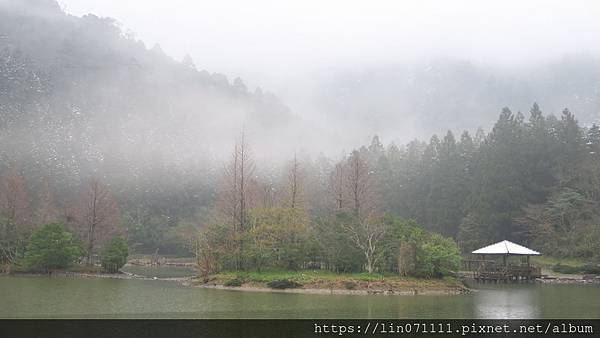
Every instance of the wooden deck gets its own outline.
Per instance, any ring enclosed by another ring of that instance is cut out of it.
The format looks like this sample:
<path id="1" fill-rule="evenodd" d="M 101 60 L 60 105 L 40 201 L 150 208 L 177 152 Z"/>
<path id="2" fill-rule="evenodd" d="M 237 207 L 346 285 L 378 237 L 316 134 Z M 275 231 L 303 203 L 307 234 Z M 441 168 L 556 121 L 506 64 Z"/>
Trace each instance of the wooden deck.
<path id="1" fill-rule="evenodd" d="M 541 269 L 542 268 L 526 264 L 520 264 L 498 265 L 495 261 L 472 260 L 463 261 L 463 269 L 471 272 L 472 278 L 479 282 L 490 282 L 494 283 L 503 282 L 507 283 L 510 282 L 533 281 L 537 278 L 541 278 Z"/>

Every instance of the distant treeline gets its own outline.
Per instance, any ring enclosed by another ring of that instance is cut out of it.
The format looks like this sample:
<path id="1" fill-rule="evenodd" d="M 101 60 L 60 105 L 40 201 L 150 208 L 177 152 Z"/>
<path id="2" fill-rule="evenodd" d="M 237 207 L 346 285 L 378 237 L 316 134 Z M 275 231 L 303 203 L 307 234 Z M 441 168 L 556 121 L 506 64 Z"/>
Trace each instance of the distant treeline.
<path id="1" fill-rule="evenodd" d="M 456 239 L 463 253 L 497 240 L 508 239 L 532 246 L 549 255 L 597 259 L 600 240 L 600 127 L 581 128 L 572 113 L 565 109 L 560 118 L 542 113 L 535 103 L 527 119 L 520 113 L 514 114 L 505 107 L 490 134 L 479 130 L 473 137 L 465 131 L 458 141 L 450 131 L 441 139 L 434 135 L 429 142 L 414 141 L 404 146 L 383 146 L 375 136 L 370 145 L 354 150 L 336 162 L 321 156 L 315 160 L 296 156 L 277 169 L 265 170 L 255 163 L 250 146 L 242 134 L 235 147 L 231 158 L 219 172 L 219 177 L 209 189 L 215 193 L 208 208 L 190 207 L 175 221 L 142 206 L 148 201 L 130 196 L 114 198 L 110 185 L 95 177 L 83 184 L 78 197 L 66 203 L 56 203 L 50 175 L 38 184 L 28 184 L 23 168 L 13 167 L 2 174 L 0 191 L 4 261 L 18 256 L 33 229 L 44 223 L 60 221 L 80 235 L 88 259 L 102 247 L 107 234 L 123 233 L 132 247 L 149 252 L 161 247 L 164 253 L 187 253 L 196 254 L 204 270 L 320 267 L 338 271 L 394 271 L 431 276 L 440 275 L 456 267 L 454 257 L 448 261 L 439 259 L 458 256 L 458 248 L 451 238 Z M 426 272 L 417 270 L 430 266 Z"/>
<path id="2" fill-rule="evenodd" d="M 534 104 L 527 119 L 520 113 L 514 114 L 504 107 L 492 131 L 487 134 L 479 129 L 474 137 L 465 131 L 458 141 L 450 131 L 441 139 L 434 135 L 429 142 L 414 141 L 402 147 L 391 145 L 385 148 L 375 136 L 371 144 L 355 150 L 338 162 L 321 159 L 320 166 L 301 162 L 294 156 L 277 186 L 258 174 L 243 140 L 236 147 L 231 161 L 226 168 L 216 204 L 219 217 L 201 232 L 196 249 L 206 270 L 258 268 L 272 266 L 291 268 L 317 264 L 334 270 L 403 271 L 418 275 L 442 275 L 443 268 L 435 267 L 436 273 L 424 273 L 417 270 L 436 261 L 448 270 L 454 268 L 454 242 L 436 233 L 456 239 L 463 253 L 504 238 L 530 245 L 548 255 L 597 259 L 600 242 L 600 127 L 581 128 L 571 112 L 565 108 L 559 119 L 553 115 L 544 116 L 538 105 Z M 393 216 L 417 220 L 412 226 Z"/>
<path id="3" fill-rule="evenodd" d="M 569 110 L 565 109 L 559 117 L 543 114 L 538 105 L 534 104 L 526 118 L 521 112 L 515 114 L 505 107 L 491 132 L 487 134 L 480 130 L 473 136 L 466 132 L 457 138 L 449 131 L 442 139 L 434 135 L 428 143 L 414 141 L 403 147 L 390 146 L 385 151 L 376 139 L 370 146 L 358 151 L 371 158 L 381 190 L 381 196 L 387 212 L 416 220 L 426 228 L 456 238 L 464 252 L 497 240 L 508 239 L 533 246 L 546 254 L 597 259 L 600 241 L 600 129 L 596 124 L 583 129 Z"/>

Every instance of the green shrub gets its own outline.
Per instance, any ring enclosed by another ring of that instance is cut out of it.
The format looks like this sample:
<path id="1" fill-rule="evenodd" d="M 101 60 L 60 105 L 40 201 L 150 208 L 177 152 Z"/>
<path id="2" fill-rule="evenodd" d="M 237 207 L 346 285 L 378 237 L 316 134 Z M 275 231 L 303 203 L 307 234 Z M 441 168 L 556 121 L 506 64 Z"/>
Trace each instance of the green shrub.
<path id="1" fill-rule="evenodd" d="M 552 269 L 553 271 L 564 274 L 574 274 L 578 273 L 579 269 L 578 267 L 571 266 L 567 265 L 557 264 L 552 267 Z"/>
<path id="2" fill-rule="evenodd" d="M 591 274 L 600 275 L 600 266 L 590 265 L 585 265 L 580 268 L 582 274 Z"/>
<path id="3" fill-rule="evenodd" d="M 226 281 L 224 284 L 224 286 L 231 287 L 241 287 L 244 281 L 241 279 L 237 277 Z"/>
<path id="4" fill-rule="evenodd" d="M 552 267 L 553 271 L 564 274 L 600 274 L 600 267 L 593 265 L 573 266 L 567 265 L 557 264 Z"/>
<path id="5" fill-rule="evenodd" d="M 74 262 L 80 254 L 80 250 L 73 235 L 64 228 L 62 224 L 56 223 L 47 224 L 34 231 L 26 250 L 25 258 L 25 265 L 32 270 L 39 270 L 48 271 L 52 269 L 59 269 L 66 268 Z"/>
<path id="6" fill-rule="evenodd" d="M 417 249 L 417 275 L 428 278 L 434 277 L 437 278 L 450 275 L 460 267 L 460 250 L 454 239 L 444 237 L 440 234 L 432 233 L 422 245 Z"/>
<path id="7" fill-rule="evenodd" d="M 105 271 L 111 273 L 115 273 L 126 264 L 128 255 L 128 246 L 126 241 L 122 237 L 118 236 L 113 238 L 109 244 L 104 250 L 101 256 L 101 265 Z"/>
<path id="8" fill-rule="evenodd" d="M 291 280 L 275 280 L 268 283 L 267 284 L 268 287 L 275 289 L 284 289 L 297 288 L 302 286 L 302 284 L 296 282 Z"/>

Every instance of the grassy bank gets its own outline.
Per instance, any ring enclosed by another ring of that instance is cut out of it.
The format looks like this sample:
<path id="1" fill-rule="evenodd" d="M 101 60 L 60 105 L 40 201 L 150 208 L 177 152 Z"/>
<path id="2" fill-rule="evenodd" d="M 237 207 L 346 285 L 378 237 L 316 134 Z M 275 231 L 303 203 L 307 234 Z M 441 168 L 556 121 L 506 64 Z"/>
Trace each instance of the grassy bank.
<path id="1" fill-rule="evenodd" d="M 206 280 L 199 279 L 196 283 L 197 285 L 252 289 L 251 288 L 269 289 L 278 288 L 273 286 L 285 281 L 290 282 L 290 288 L 304 290 L 327 290 L 350 291 L 347 293 L 359 293 L 363 291 L 369 293 L 388 293 L 392 294 L 407 293 L 426 293 L 430 290 L 445 293 L 460 293 L 468 291 L 459 279 L 448 277 L 441 279 L 422 279 L 411 277 L 402 277 L 394 275 L 359 273 L 336 273 L 324 270 L 303 270 L 298 271 L 229 272 L 222 272 L 210 275 Z"/>
<path id="2" fill-rule="evenodd" d="M 573 258 L 560 258 L 545 256 L 539 256 L 537 257 L 532 257 L 532 263 L 533 263 L 539 266 L 544 270 L 550 271 L 556 274 L 576 275 L 587 274 L 600 274 L 600 266 L 598 262 L 594 262 Z"/>
<path id="3" fill-rule="evenodd" d="M 66 268 L 58 269 L 52 269 L 51 272 L 59 272 L 68 273 L 66 272 L 89 274 L 99 274 L 104 273 L 103 267 L 97 266 L 92 266 L 86 265 L 74 264 Z M 17 274 L 25 274 L 30 273 L 32 274 L 47 273 L 51 271 L 46 271 L 34 269 L 29 268 L 23 265 L 12 264 L 10 265 L 0 266 L 0 272 L 6 273 Z"/>
<path id="4" fill-rule="evenodd" d="M 534 256 L 530 258 L 532 263 L 545 268 L 551 268 L 556 265 L 564 265 L 568 266 L 577 267 L 585 265 L 591 263 L 586 261 L 574 258 L 559 258 L 547 256 Z"/>

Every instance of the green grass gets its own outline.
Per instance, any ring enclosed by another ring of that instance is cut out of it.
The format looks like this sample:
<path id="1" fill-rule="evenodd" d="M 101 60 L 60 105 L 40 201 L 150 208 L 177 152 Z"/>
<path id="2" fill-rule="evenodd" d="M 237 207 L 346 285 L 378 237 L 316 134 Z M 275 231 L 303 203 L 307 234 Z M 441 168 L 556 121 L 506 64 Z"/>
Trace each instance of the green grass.
<path id="1" fill-rule="evenodd" d="M 229 279 L 238 278 L 252 282 L 266 283 L 277 280 L 282 280 L 287 279 L 296 281 L 302 283 L 306 283 L 311 282 L 317 279 L 331 281 L 338 281 L 352 279 L 360 281 L 379 281 L 384 279 L 384 275 L 375 273 L 374 274 L 364 273 L 343 273 L 337 274 L 333 272 L 325 270 L 284 271 L 263 271 L 259 272 L 255 271 L 245 272 L 222 272 L 212 275 L 213 277 L 221 279 Z"/>
<path id="2" fill-rule="evenodd" d="M 90 274 L 99 273 L 104 273 L 103 267 L 99 266 L 90 266 L 86 265 L 74 264 L 68 268 L 64 269 L 66 271 L 80 273 L 92 273 Z"/>
<path id="3" fill-rule="evenodd" d="M 275 270 L 267 271 L 246 271 L 242 272 L 238 271 L 221 272 L 210 275 L 206 282 L 210 284 L 224 285 L 233 280 L 242 280 L 244 284 L 252 286 L 264 286 L 271 282 L 278 281 L 287 280 L 299 283 L 308 288 L 324 288 L 347 289 L 350 282 L 358 289 L 363 289 L 374 286 L 378 286 L 382 288 L 398 289 L 403 288 L 413 288 L 432 289 L 462 287 L 462 282 L 456 278 L 448 277 L 441 279 L 421 279 L 413 277 L 402 277 L 392 274 L 368 273 L 364 272 L 360 273 L 337 273 L 326 270 L 301 270 L 297 271 Z"/>
<path id="4" fill-rule="evenodd" d="M 597 263 L 574 258 L 560 258 L 545 256 L 541 256 L 537 257 L 532 257 L 532 262 L 544 269 L 551 270 L 555 274 L 564 275 L 595 274 L 599 274 L 600 268 Z"/>
<path id="5" fill-rule="evenodd" d="M 98 273 L 103 273 L 102 267 L 98 266 L 92 266 L 76 264 L 73 264 L 68 267 L 63 269 L 54 269 L 51 271 L 64 272 L 87 273 L 95 274 Z M 10 271 L 12 273 L 41 273 L 45 271 L 35 270 L 37 269 L 31 269 L 24 265 L 15 264 L 4 267 L 4 270 Z"/>
<path id="6" fill-rule="evenodd" d="M 589 262 L 582 260 L 574 258 L 559 258 L 547 256 L 537 256 L 535 257 L 531 257 L 531 262 L 536 265 L 543 267 L 550 268 L 558 264 L 563 265 L 575 267 L 583 266 L 584 265 L 589 264 Z"/>

